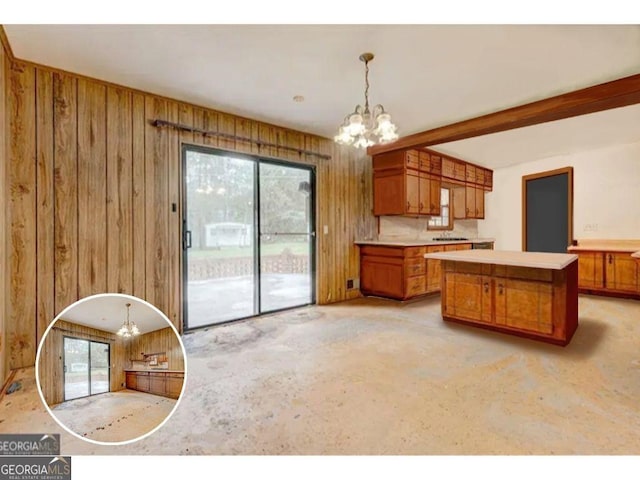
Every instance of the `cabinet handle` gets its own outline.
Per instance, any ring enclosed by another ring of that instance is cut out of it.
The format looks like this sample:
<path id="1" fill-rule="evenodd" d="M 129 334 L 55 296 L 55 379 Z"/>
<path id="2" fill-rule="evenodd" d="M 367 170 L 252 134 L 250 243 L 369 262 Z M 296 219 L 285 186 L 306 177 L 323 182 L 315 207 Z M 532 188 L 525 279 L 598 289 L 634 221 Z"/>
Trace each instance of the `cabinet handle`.
<path id="1" fill-rule="evenodd" d="M 431 205 L 431 209 L 432 211 L 435 210 L 435 207 L 433 203 Z"/>
<path id="2" fill-rule="evenodd" d="M 420 211 L 423 210 L 424 206 L 422 202 L 421 202 L 419 206 L 419 209 Z"/>
<path id="3" fill-rule="evenodd" d="M 469 208 L 466 208 L 466 213 L 468 216 L 469 212 Z"/>
<path id="4" fill-rule="evenodd" d="M 612 264 L 612 256 L 610 253 L 608 256 L 608 263 L 611 264 Z"/>
<path id="5" fill-rule="evenodd" d="M 478 215 L 479 210 L 476 208 L 475 213 L 476 211 L 476 215 Z"/>
<path id="6" fill-rule="evenodd" d="M 498 285 L 499 289 L 499 294 L 502 295 L 503 293 L 503 284 L 500 284 Z"/>
<path id="7" fill-rule="evenodd" d="M 409 210 L 411 205 L 409 201 L 407 203 L 407 210 Z"/>
<path id="8" fill-rule="evenodd" d="M 484 291 L 485 293 L 489 293 L 489 284 L 490 283 L 486 282 L 484 284 Z"/>

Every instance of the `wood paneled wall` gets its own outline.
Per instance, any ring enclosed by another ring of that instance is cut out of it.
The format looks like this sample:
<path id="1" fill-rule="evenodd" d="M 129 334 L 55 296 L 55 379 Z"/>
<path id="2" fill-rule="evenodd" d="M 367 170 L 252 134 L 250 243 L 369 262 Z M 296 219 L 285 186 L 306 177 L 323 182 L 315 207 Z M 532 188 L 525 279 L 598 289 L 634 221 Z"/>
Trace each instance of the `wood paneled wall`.
<path id="1" fill-rule="evenodd" d="M 113 333 L 69 322 L 59 319 L 54 325 L 44 340 L 38 366 L 38 376 L 42 392 L 48 405 L 58 404 L 64 401 L 64 385 L 63 380 L 64 372 L 63 355 L 64 341 L 65 336 L 110 343 L 110 363 L 111 367 L 110 390 L 114 391 L 123 390 L 125 383 L 125 374 L 124 370 L 127 366 L 127 344 L 125 340 Z"/>
<path id="2" fill-rule="evenodd" d="M 184 357 L 180 343 L 173 329 L 169 327 L 159 330 L 155 331 L 132 338 L 127 343 L 128 361 L 129 359 L 128 368 L 133 367 L 129 360 L 136 359 L 142 360 L 144 354 L 151 354 L 165 352 L 167 357 L 169 370 L 184 370 L 185 366 Z"/>
<path id="3" fill-rule="evenodd" d="M 7 109 L 6 97 L 9 60 L 3 42 L 0 46 L 0 388 L 4 383 L 9 373 L 8 360 L 7 338 L 9 291 L 9 273 L 8 262 L 9 258 L 8 247 L 9 220 L 7 208 L 10 196 L 9 192 L 8 175 L 9 171 L 8 166 L 7 142 L 8 132 Z"/>
<path id="4" fill-rule="evenodd" d="M 197 144 L 317 166 L 317 303 L 329 303 L 359 297 L 359 290 L 346 290 L 346 279 L 359 277 L 359 257 L 354 239 L 372 235 L 376 224 L 371 213 L 371 160 L 364 153 L 337 146 L 331 140 L 203 108 L 18 60 L 11 63 L 8 90 L 10 113 L 10 164 L 11 252 L 10 272 L 8 328 L 11 369 L 34 364 L 37 343 L 54 316 L 72 302 L 94 293 L 115 292 L 137 295 L 160 308 L 181 331 L 181 143 Z M 332 155 L 331 161 L 278 148 L 155 127 L 149 123 L 156 118 L 306 149 Z M 323 234 L 323 225 L 328 226 L 328 234 Z"/>

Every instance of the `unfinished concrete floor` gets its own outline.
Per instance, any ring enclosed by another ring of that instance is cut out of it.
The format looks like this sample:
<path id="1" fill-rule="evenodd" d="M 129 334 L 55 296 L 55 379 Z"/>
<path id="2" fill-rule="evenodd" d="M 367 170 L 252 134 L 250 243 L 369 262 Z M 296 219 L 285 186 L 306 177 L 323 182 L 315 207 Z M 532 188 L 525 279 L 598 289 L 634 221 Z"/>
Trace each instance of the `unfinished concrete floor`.
<path id="1" fill-rule="evenodd" d="M 580 325 L 570 345 L 564 348 L 441 321 L 439 297 L 404 304 L 367 298 L 330 306 L 311 307 L 188 334 L 184 338 L 188 356 L 186 389 L 175 413 L 159 431 L 141 441 L 125 446 L 97 446 L 62 433 L 62 451 L 66 454 L 468 454 L 640 454 L 640 301 L 580 296 Z M 59 428 L 47 414 L 36 393 L 32 369 L 21 372 L 28 380 L 21 391 L 5 396 L 0 405 L 0 432 L 60 432 Z"/>
<path id="2" fill-rule="evenodd" d="M 176 404 L 176 400 L 146 393 L 130 390 L 122 390 L 69 401 L 58 404 L 51 407 L 52 414 L 66 427 L 82 437 L 101 442 L 121 442 L 135 439 L 149 432 L 164 421 L 171 412 Z"/>

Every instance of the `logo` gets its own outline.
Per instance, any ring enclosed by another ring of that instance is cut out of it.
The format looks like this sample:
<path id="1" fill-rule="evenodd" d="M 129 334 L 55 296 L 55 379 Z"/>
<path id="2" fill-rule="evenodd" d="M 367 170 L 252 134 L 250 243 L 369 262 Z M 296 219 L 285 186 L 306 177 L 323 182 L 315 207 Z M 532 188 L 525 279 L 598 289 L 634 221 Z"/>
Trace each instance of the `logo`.
<path id="1" fill-rule="evenodd" d="M 28 455 L 51 456 L 60 455 L 60 434 L 0 434 L 0 456 L 23 456 Z"/>
<path id="2" fill-rule="evenodd" d="M 0 480 L 71 480 L 71 457 L 57 456 L 25 456 L 21 457 L 15 456 L 2 456 L 0 459 Z"/>

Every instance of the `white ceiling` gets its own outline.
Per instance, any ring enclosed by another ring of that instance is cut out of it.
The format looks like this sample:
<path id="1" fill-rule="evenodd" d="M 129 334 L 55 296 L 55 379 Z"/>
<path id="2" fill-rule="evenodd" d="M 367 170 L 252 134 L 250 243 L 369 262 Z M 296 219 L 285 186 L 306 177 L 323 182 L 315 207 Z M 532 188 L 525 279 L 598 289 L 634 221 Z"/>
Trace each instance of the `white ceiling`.
<path id="1" fill-rule="evenodd" d="M 630 25 L 4 25 L 16 57 L 21 58 L 186 101 L 332 138 L 342 118 L 364 99 L 364 66 L 358 59 L 359 54 L 369 50 L 377 56 L 370 65 L 370 102 L 383 103 L 397 124 L 402 136 L 640 72 L 640 26 Z M 514 142 L 527 145 L 527 155 L 538 159 L 544 152 L 581 148 L 572 125 L 563 121 L 554 123 L 554 129 L 570 128 L 567 134 L 558 129 L 552 145 L 539 144 L 525 134 Z M 590 141 L 594 131 L 603 143 L 637 141 L 637 133 L 614 128 L 602 129 L 598 119 L 585 123 L 592 130 L 580 132 Z M 500 146 L 487 147 L 494 155 L 462 157 L 494 168 L 521 156 L 499 157 Z M 297 104 L 291 98 L 303 94 L 305 101 Z M 459 142 L 446 148 L 464 149 Z M 606 121 L 618 123 L 614 113 Z M 563 138 L 575 139 L 563 144 Z"/>
<path id="2" fill-rule="evenodd" d="M 136 324 L 142 334 L 168 327 L 170 326 L 166 318 L 145 303 L 130 296 L 111 294 L 110 295 L 96 296 L 76 304 L 60 315 L 63 320 L 115 333 L 121 327 L 127 316 L 126 304 L 131 302 L 130 313 L 130 320 Z"/>

